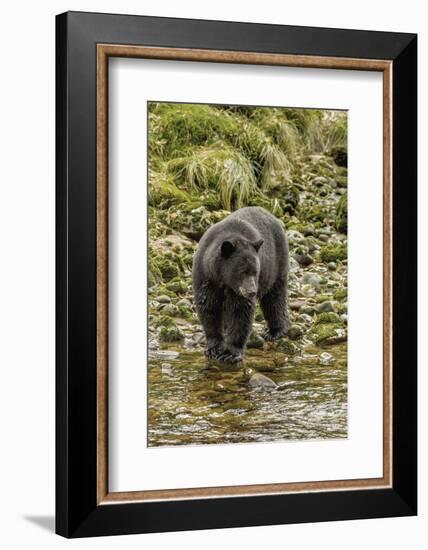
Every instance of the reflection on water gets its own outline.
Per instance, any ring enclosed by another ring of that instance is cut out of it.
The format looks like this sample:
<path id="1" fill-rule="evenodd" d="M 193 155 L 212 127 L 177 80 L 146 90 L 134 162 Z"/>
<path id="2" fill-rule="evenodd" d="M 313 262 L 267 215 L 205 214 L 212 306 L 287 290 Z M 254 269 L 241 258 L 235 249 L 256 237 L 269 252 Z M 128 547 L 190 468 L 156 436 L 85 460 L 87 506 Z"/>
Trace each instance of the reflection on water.
<path id="1" fill-rule="evenodd" d="M 178 356 L 150 359 L 148 378 L 148 446 L 279 441 L 283 440 L 347 438 L 347 386 L 346 343 L 328 350 L 332 357 L 329 365 L 324 364 L 319 349 L 306 350 L 302 356 L 290 358 L 283 354 L 261 350 L 247 350 L 244 365 L 230 366 L 218 363 L 208 363 L 200 351 L 180 351 Z"/>

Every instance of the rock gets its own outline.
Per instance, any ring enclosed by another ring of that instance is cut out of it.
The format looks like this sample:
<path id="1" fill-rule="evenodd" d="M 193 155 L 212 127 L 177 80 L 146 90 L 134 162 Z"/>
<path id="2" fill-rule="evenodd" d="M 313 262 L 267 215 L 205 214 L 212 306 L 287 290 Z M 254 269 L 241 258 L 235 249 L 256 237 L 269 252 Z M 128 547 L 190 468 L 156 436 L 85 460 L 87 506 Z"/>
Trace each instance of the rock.
<path id="1" fill-rule="evenodd" d="M 315 177 L 311 182 L 312 185 L 318 187 L 328 184 L 329 181 L 328 178 L 321 176 L 317 176 L 319 177 Z"/>
<path id="2" fill-rule="evenodd" d="M 336 263 L 334 262 L 329 262 L 327 266 L 330 271 L 336 271 L 337 267 Z"/>
<path id="3" fill-rule="evenodd" d="M 329 365 L 335 362 L 335 360 L 334 356 L 327 352 L 324 352 L 320 354 L 319 359 L 319 363 L 322 365 Z"/>
<path id="4" fill-rule="evenodd" d="M 166 375 L 170 376 L 173 374 L 172 369 L 172 365 L 169 363 L 162 363 L 161 366 L 161 373 Z"/>
<path id="5" fill-rule="evenodd" d="M 315 344 L 323 346 L 324 345 L 329 345 L 341 343 L 346 342 L 347 338 L 347 334 L 345 329 L 341 325 L 337 325 L 333 323 L 317 323 L 309 330 L 308 335 Z"/>
<path id="6" fill-rule="evenodd" d="M 249 380 L 249 384 L 252 388 L 257 389 L 275 390 L 278 386 L 273 380 L 264 375 L 259 373 L 256 373 L 251 376 Z"/>
<path id="7" fill-rule="evenodd" d="M 313 236 L 315 232 L 314 227 L 310 225 L 308 225 L 303 228 L 302 232 L 304 236 Z"/>
<path id="8" fill-rule="evenodd" d="M 185 293 L 187 289 L 187 285 L 183 281 L 179 280 L 173 280 L 166 284 L 166 288 L 172 292 L 177 293 L 181 293 L 181 294 Z"/>
<path id="9" fill-rule="evenodd" d="M 251 333 L 247 342 L 247 346 L 248 348 L 259 349 L 263 349 L 264 345 L 264 340 L 258 333 L 253 330 Z"/>
<path id="10" fill-rule="evenodd" d="M 305 302 L 300 300 L 292 300 L 294 301 L 290 301 L 289 306 L 290 309 L 296 311 L 300 310 L 304 305 L 305 307 Z"/>
<path id="11" fill-rule="evenodd" d="M 324 301 L 316 306 L 316 311 L 319 313 L 335 312 L 335 308 L 333 302 L 329 301 Z"/>
<path id="12" fill-rule="evenodd" d="M 179 352 L 171 350 L 150 350 L 149 348 L 149 358 L 154 359 L 174 360 L 175 359 L 179 356 Z"/>
<path id="13" fill-rule="evenodd" d="M 158 303 L 163 304 L 167 304 L 171 302 L 171 298 L 167 295 L 161 295 L 156 298 Z"/>
<path id="14" fill-rule="evenodd" d="M 297 345 L 295 344 L 291 341 L 287 339 L 281 339 L 276 345 L 276 351 L 277 351 L 290 355 L 297 353 L 298 349 Z"/>
<path id="15" fill-rule="evenodd" d="M 292 340 L 296 340 L 302 337 L 303 335 L 303 329 L 300 325 L 296 324 L 292 324 L 294 325 L 291 325 L 288 333 L 288 337 Z"/>
<path id="16" fill-rule="evenodd" d="M 298 316 L 296 320 L 297 322 L 307 324 L 312 324 L 313 322 L 313 318 L 308 314 L 303 313 Z"/>
<path id="17" fill-rule="evenodd" d="M 183 298 L 177 302 L 177 306 L 183 306 L 189 308 L 193 307 L 192 306 L 191 302 L 187 299 Z"/>
<path id="18" fill-rule="evenodd" d="M 303 243 L 305 240 L 304 236 L 300 232 L 296 230 L 291 229 L 287 231 L 287 236 L 288 242 L 290 246 Z"/>
<path id="19" fill-rule="evenodd" d="M 298 262 L 292 257 L 290 257 L 289 260 L 289 271 L 290 273 L 294 273 L 298 271 L 300 271 L 300 266 Z"/>
<path id="20" fill-rule="evenodd" d="M 302 283 L 305 284 L 309 284 L 314 288 L 319 288 L 320 282 L 321 284 L 321 279 L 319 275 L 312 273 L 304 273 L 304 274 L 302 278 Z"/>
<path id="21" fill-rule="evenodd" d="M 325 234 L 320 234 L 319 236 L 318 234 L 318 239 L 324 242 L 328 242 L 329 238 L 329 236 Z"/>
<path id="22" fill-rule="evenodd" d="M 346 324 L 348 323 L 348 315 L 345 313 L 344 313 L 340 315 L 341 320 Z"/>
<path id="23" fill-rule="evenodd" d="M 177 314 L 178 310 L 177 306 L 171 303 L 167 303 L 169 304 L 166 304 L 161 307 L 161 311 L 163 315 L 172 316 L 173 316 Z"/>
<path id="24" fill-rule="evenodd" d="M 323 312 L 319 314 L 318 313 L 316 320 L 316 324 L 323 323 L 331 323 L 340 324 L 341 322 L 340 316 L 336 313 L 332 312 Z"/>
<path id="25" fill-rule="evenodd" d="M 315 312 L 315 308 L 310 305 L 304 304 L 300 309 L 300 313 L 303 314 L 311 316 L 313 316 Z"/>
<path id="26" fill-rule="evenodd" d="M 312 264 L 314 260 L 313 259 L 309 254 L 294 254 L 293 257 L 299 264 L 300 266 L 305 267 L 306 267 Z"/>
<path id="27" fill-rule="evenodd" d="M 149 350 L 155 350 L 159 349 L 159 343 L 157 339 L 153 338 L 150 339 L 148 344 Z"/>

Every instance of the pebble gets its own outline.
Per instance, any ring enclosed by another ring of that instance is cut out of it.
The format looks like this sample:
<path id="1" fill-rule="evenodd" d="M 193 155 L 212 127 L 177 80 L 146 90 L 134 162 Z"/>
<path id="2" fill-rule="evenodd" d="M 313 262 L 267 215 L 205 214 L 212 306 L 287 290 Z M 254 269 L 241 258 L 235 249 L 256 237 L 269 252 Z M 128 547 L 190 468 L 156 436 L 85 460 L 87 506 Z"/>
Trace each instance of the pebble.
<path id="1" fill-rule="evenodd" d="M 161 373 L 170 376 L 173 374 L 172 367 L 173 366 L 169 363 L 162 363 L 161 366 Z"/>
<path id="2" fill-rule="evenodd" d="M 300 308 L 300 313 L 308 315 L 313 316 L 313 315 L 315 311 L 314 307 L 306 304 Z"/>
<path id="3" fill-rule="evenodd" d="M 335 262 L 329 262 L 327 266 L 330 271 L 336 271 L 337 267 Z"/>
<path id="4" fill-rule="evenodd" d="M 314 260 L 313 259 L 312 257 L 307 254 L 294 254 L 293 258 L 303 267 L 306 267 L 312 264 Z"/>
<path id="5" fill-rule="evenodd" d="M 321 365 L 329 365 L 335 362 L 335 360 L 334 356 L 327 352 L 322 352 L 319 357 L 319 361 Z"/>
<path id="6" fill-rule="evenodd" d="M 181 298 L 177 303 L 178 306 L 184 306 L 190 308 L 192 307 L 192 305 L 190 301 L 184 298 Z"/>
<path id="7" fill-rule="evenodd" d="M 289 271 L 290 273 L 294 273 L 301 270 L 298 262 L 292 257 L 290 258 L 289 259 Z"/>
<path id="8" fill-rule="evenodd" d="M 177 306 L 171 303 L 170 303 L 163 305 L 163 307 L 161 309 L 162 314 L 172 316 L 176 314 L 178 310 Z"/>
<path id="9" fill-rule="evenodd" d="M 149 358 L 154 359 L 158 359 L 171 360 L 175 359 L 179 356 L 179 352 L 178 352 L 171 350 L 150 350 L 149 348 Z"/>
<path id="10" fill-rule="evenodd" d="M 300 300 L 294 300 L 289 303 L 289 306 L 291 308 L 289 309 L 298 311 L 299 310 L 304 306 L 305 306 L 305 302 L 304 302 Z"/>
<path id="11" fill-rule="evenodd" d="M 264 375 L 259 373 L 254 373 L 251 377 L 249 381 L 249 385 L 254 388 L 265 389 L 276 389 L 278 386 L 273 380 Z"/>
<path id="12" fill-rule="evenodd" d="M 313 321 L 312 317 L 308 314 L 302 313 L 297 317 L 296 321 L 307 324 L 312 324 Z"/>
<path id="13" fill-rule="evenodd" d="M 318 239 L 322 241 L 323 242 L 327 242 L 329 240 L 329 236 L 325 234 L 320 234 L 319 236 L 318 234 Z"/>
<path id="14" fill-rule="evenodd" d="M 318 288 L 321 282 L 321 279 L 319 275 L 311 273 L 304 273 L 302 280 L 303 285 L 304 284 L 310 284 L 313 288 Z"/>
<path id="15" fill-rule="evenodd" d="M 324 301 L 326 302 L 323 302 L 316 307 L 316 311 L 319 313 L 322 313 L 335 312 L 335 310 L 333 302 L 329 301 Z"/>
<path id="16" fill-rule="evenodd" d="M 171 302 L 171 298 L 167 295 L 161 295 L 157 297 L 157 301 L 161 304 L 167 304 Z"/>

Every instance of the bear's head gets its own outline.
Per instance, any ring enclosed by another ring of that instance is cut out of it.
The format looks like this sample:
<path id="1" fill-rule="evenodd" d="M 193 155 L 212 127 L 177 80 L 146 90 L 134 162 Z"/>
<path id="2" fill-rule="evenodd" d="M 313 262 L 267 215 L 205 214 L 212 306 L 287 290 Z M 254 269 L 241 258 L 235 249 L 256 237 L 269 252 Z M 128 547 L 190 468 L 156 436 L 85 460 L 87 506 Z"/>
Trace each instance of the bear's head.
<path id="1" fill-rule="evenodd" d="M 263 243 L 262 239 L 255 241 L 250 241 L 242 238 L 232 239 L 222 241 L 220 249 L 219 273 L 222 284 L 231 289 L 237 294 L 247 299 L 253 299 L 257 296 L 260 267 L 259 249 Z"/>

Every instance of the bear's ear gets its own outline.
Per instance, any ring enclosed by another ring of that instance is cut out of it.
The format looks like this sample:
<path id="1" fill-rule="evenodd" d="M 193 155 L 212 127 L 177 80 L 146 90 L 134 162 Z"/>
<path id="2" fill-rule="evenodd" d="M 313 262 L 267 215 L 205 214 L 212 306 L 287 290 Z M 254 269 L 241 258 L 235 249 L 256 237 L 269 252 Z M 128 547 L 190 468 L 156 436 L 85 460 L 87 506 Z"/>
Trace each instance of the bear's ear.
<path id="1" fill-rule="evenodd" d="M 258 252 L 264 241 L 265 240 L 261 239 L 257 241 L 252 243 L 253 246 L 256 251 Z"/>
<path id="2" fill-rule="evenodd" d="M 235 245 L 230 241 L 224 241 L 221 246 L 221 253 L 222 257 L 227 258 L 231 256 L 235 250 Z"/>

